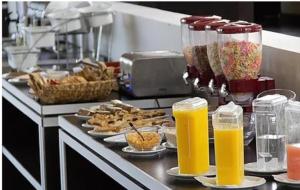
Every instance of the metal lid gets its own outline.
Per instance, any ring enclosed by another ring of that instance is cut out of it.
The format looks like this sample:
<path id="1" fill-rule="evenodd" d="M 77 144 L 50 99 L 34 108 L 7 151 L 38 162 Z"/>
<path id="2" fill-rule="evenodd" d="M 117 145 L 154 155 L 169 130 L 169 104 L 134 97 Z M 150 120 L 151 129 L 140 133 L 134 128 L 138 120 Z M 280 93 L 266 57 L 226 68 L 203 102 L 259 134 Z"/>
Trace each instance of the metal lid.
<path id="1" fill-rule="evenodd" d="M 262 26 L 258 24 L 246 22 L 247 21 L 237 21 L 235 22 L 229 23 L 223 26 L 218 27 L 217 30 L 218 33 L 227 34 L 243 33 L 247 33 L 258 32 L 262 30 Z"/>
<path id="2" fill-rule="evenodd" d="M 207 107 L 208 104 L 206 100 L 202 98 L 196 97 L 192 98 L 186 99 L 185 100 L 178 102 L 174 103 L 172 107 L 173 111 L 176 110 L 176 111 L 180 111 L 191 110 L 203 107 Z"/>
<path id="3" fill-rule="evenodd" d="M 218 18 L 211 17 L 211 18 L 204 20 L 199 20 L 190 24 L 189 23 L 189 28 L 190 30 L 201 31 L 205 30 L 205 26 L 210 23 L 214 21 L 221 20 Z"/>
<path id="4" fill-rule="evenodd" d="M 213 21 L 207 24 L 205 27 L 206 30 L 216 30 L 218 27 L 223 26 L 226 24 L 227 24 L 231 21 L 230 20 L 224 19 L 221 20 Z"/>
<path id="5" fill-rule="evenodd" d="M 180 22 L 184 24 L 190 24 L 196 21 L 200 20 L 204 21 L 208 19 L 208 20 L 214 18 L 222 19 L 221 18 L 220 16 L 213 15 L 211 16 L 195 16 L 185 17 L 180 19 Z"/>

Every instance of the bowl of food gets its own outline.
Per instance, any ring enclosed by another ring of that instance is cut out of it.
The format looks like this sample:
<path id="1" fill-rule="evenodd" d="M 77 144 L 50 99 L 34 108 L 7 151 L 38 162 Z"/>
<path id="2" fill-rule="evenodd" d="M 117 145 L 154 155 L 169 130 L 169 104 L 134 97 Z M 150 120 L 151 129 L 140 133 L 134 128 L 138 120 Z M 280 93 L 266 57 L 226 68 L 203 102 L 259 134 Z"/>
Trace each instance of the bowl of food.
<path id="1" fill-rule="evenodd" d="M 136 131 L 132 129 L 133 130 L 129 130 L 125 133 L 125 137 L 127 142 L 129 146 L 138 151 L 148 151 L 155 150 L 161 143 L 163 137 L 163 133 L 160 127 L 158 126 L 154 126 L 152 127 L 140 128 Z"/>
<path id="2" fill-rule="evenodd" d="M 176 128 L 174 127 L 167 127 L 169 128 L 164 128 L 164 132 L 166 139 L 167 143 L 172 146 L 177 147 L 176 132 Z"/>

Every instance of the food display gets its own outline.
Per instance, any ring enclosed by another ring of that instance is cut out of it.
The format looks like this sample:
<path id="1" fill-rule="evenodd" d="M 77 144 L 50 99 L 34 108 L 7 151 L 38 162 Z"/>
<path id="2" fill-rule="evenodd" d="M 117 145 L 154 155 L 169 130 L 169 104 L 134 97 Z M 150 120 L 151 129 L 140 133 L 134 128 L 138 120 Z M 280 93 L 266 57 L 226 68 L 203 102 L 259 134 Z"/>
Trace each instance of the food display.
<path id="1" fill-rule="evenodd" d="M 220 19 L 221 17 L 213 15 L 214 16 L 192 16 L 183 18 L 180 20 L 181 24 L 181 35 L 182 43 L 183 53 L 185 57 L 187 64 L 191 66 L 193 65 L 193 55 L 192 50 L 193 52 L 193 47 L 190 40 L 190 34 L 188 26 L 194 22 L 199 21 L 199 20 L 206 21 L 216 19 Z"/>
<path id="2" fill-rule="evenodd" d="M 190 42 L 192 46 L 192 48 L 193 66 L 197 69 L 199 74 L 200 84 L 204 85 L 208 85 L 209 80 L 213 78 L 214 77 L 213 72 L 210 66 L 208 57 L 207 52 L 207 43 L 206 39 L 205 26 L 210 23 L 214 21 L 219 20 L 219 18 L 212 18 L 214 19 L 206 20 L 199 20 L 189 25 L 190 37 Z"/>
<path id="3" fill-rule="evenodd" d="M 228 23 L 229 23 L 229 20 L 222 19 L 222 20 L 215 21 L 208 23 L 205 27 L 206 38 L 207 46 L 207 57 L 208 55 L 209 64 L 216 78 L 217 81 L 218 79 L 218 77 L 222 77 L 223 73 L 219 57 L 219 53 L 217 37 L 217 33 L 216 29 L 221 26 L 223 26 Z"/>
<path id="4" fill-rule="evenodd" d="M 254 79 L 258 78 L 259 73 L 262 59 L 262 55 L 261 32 L 262 28 L 260 25 L 243 21 L 236 21 L 217 28 L 218 35 L 218 39 L 219 55 L 222 68 L 224 74 L 227 80 L 245 80 Z"/>
<path id="5" fill-rule="evenodd" d="M 141 130 L 139 135 L 136 131 L 133 130 L 128 131 L 125 136 L 129 146 L 133 147 L 135 150 L 142 151 L 147 151 L 152 150 L 158 146 L 160 145 L 162 138 L 162 134 L 157 131 L 143 131 Z"/>
<path id="6" fill-rule="evenodd" d="M 241 106 L 235 105 L 232 101 L 226 105 L 220 106 L 212 116 L 213 120 L 214 134 L 215 154 L 216 168 L 217 171 L 216 180 L 217 185 L 241 185 L 244 179 L 244 151 L 243 128 L 243 111 Z"/>
<path id="7" fill-rule="evenodd" d="M 80 72 L 63 77 L 64 76 L 56 77 L 51 77 L 51 72 L 46 75 L 42 75 L 39 73 L 34 73 L 30 74 L 29 86 L 31 87 L 34 92 L 35 96 L 39 98 L 41 102 L 49 104 L 60 103 L 82 102 L 96 100 L 100 100 L 106 98 L 110 94 L 113 89 L 117 89 L 117 83 L 114 77 L 114 68 L 107 67 L 103 64 L 100 63 L 94 66 L 89 65 L 85 65 Z"/>
<path id="8" fill-rule="evenodd" d="M 175 119 L 176 126 L 177 142 L 178 161 L 179 169 L 179 174 L 201 174 L 207 172 L 209 169 L 209 150 L 208 127 L 208 112 L 207 101 L 198 97 L 194 97 L 196 98 L 191 98 L 175 103 L 172 108 Z"/>
<path id="9" fill-rule="evenodd" d="M 113 100 L 108 104 L 103 104 L 99 106 L 95 107 L 91 109 L 79 109 L 78 115 L 92 116 L 88 121 L 87 119 L 87 124 L 91 125 L 95 128 L 93 130 L 96 132 L 117 132 L 124 131 L 130 128 L 129 122 L 131 123 L 137 128 L 149 127 L 154 126 L 163 126 L 161 125 L 167 126 L 170 122 L 167 114 L 162 110 L 143 110 L 128 104 L 124 103 L 119 100 Z"/>

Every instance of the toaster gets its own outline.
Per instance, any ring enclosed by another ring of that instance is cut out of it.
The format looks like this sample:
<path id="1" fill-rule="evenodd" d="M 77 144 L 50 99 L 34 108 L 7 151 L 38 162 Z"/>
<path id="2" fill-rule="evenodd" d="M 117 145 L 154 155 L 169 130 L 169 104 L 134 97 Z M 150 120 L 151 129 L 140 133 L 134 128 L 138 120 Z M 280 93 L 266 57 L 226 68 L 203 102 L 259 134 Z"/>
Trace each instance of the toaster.
<path id="1" fill-rule="evenodd" d="M 136 52 L 126 53 L 121 56 L 120 61 L 120 79 L 119 84 L 121 89 L 125 91 L 131 95 L 135 97 L 165 96 L 182 95 L 187 95 L 192 92 L 192 88 L 190 84 L 187 84 L 183 78 L 183 75 L 186 71 L 186 62 L 183 55 L 177 52 L 169 51 L 148 51 L 146 52 Z"/>

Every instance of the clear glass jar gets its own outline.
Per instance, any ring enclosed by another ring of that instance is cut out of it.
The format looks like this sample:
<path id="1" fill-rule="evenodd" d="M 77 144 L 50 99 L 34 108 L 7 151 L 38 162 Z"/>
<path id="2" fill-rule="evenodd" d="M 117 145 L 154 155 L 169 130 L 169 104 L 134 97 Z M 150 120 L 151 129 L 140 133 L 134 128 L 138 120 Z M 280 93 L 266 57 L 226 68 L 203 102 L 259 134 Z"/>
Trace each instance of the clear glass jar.
<path id="1" fill-rule="evenodd" d="M 270 172 L 276 170 L 281 170 L 285 167 L 286 153 L 286 129 L 285 124 L 284 109 L 288 101 L 286 97 L 278 94 L 268 95 L 255 99 L 252 104 L 255 121 L 256 135 L 256 143 L 257 165 L 257 169 L 263 171 Z"/>
<path id="2" fill-rule="evenodd" d="M 207 54 L 209 62 L 211 68 L 214 73 L 216 81 L 217 86 L 219 87 L 223 84 L 221 83 L 225 83 L 222 69 L 219 57 L 218 45 L 217 34 L 217 28 L 224 25 L 229 23 L 231 21 L 223 19 L 221 20 L 219 20 L 208 23 L 205 27 L 206 40 L 207 48 Z"/>
<path id="3" fill-rule="evenodd" d="M 243 136 L 243 110 L 241 106 L 235 105 L 232 101 L 226 105 L 220 106 L 212 116 L 213 120 L 214 134 L 215 154 L 216 168 L 216 181 L 217 185 L 239 185 L 243 182 L 244 176 L 244 143 Z"/>
<path id="4" fill-rule="evenodd" d="M 262 58 L 262 26 L 254 23 L 250 23 L 243 21 L 236 21 L 238 22 L 233 22 L 220 27 L 217 29 L 218 35 L 218 43 L 220 60 L 223 72 L 227 80 L 240 80 L 257 79 L 260 69 Z"/>
<path id="5" fill-rule="evenodd" d="M 191 50 L 192 50 L 190 42 L 189 31 L 189 29 L 188 25 L 196 21 L 200 20 L 204 21 L 203 20 L 211 19 L 216 17 L 218 18 L 222 18 L 214 15 L 212 16 L 192 16 L 183 18 L 180 20 L 181 24 L 181 36 L 183 53 L 185 57 L 186 61 L 188 65 L 192 65 L 192 54 Z"/>
<path id="6" fill-rule="evenodd" d="M 287 175 L 289 179 L 296 180 L 300 180 L 300 102 L 296 101 L 289 101 L 285 109 L 285 118 L 287 130 L 287 136 L 288 140 L 287 145 Z"/>
<path id="7" fill-rule="evenodd" d="M 190 42 L 192 49 L 192 58 L 193 56 L 192 64 L 197 70 L 199 74 L 200 84 L 207 85 L 210 79 L 212 79 L 214 75 L 210 67 L 208 58 L 207 53 L 207 45 L 205 31 L 205 26 L 209 23 L 216 20 L 221 20 L 218 18 L 213 17 L 210 19 L 205 21 L 201 20 L 195 22 L 189 25 L 189 32 Z"/>

